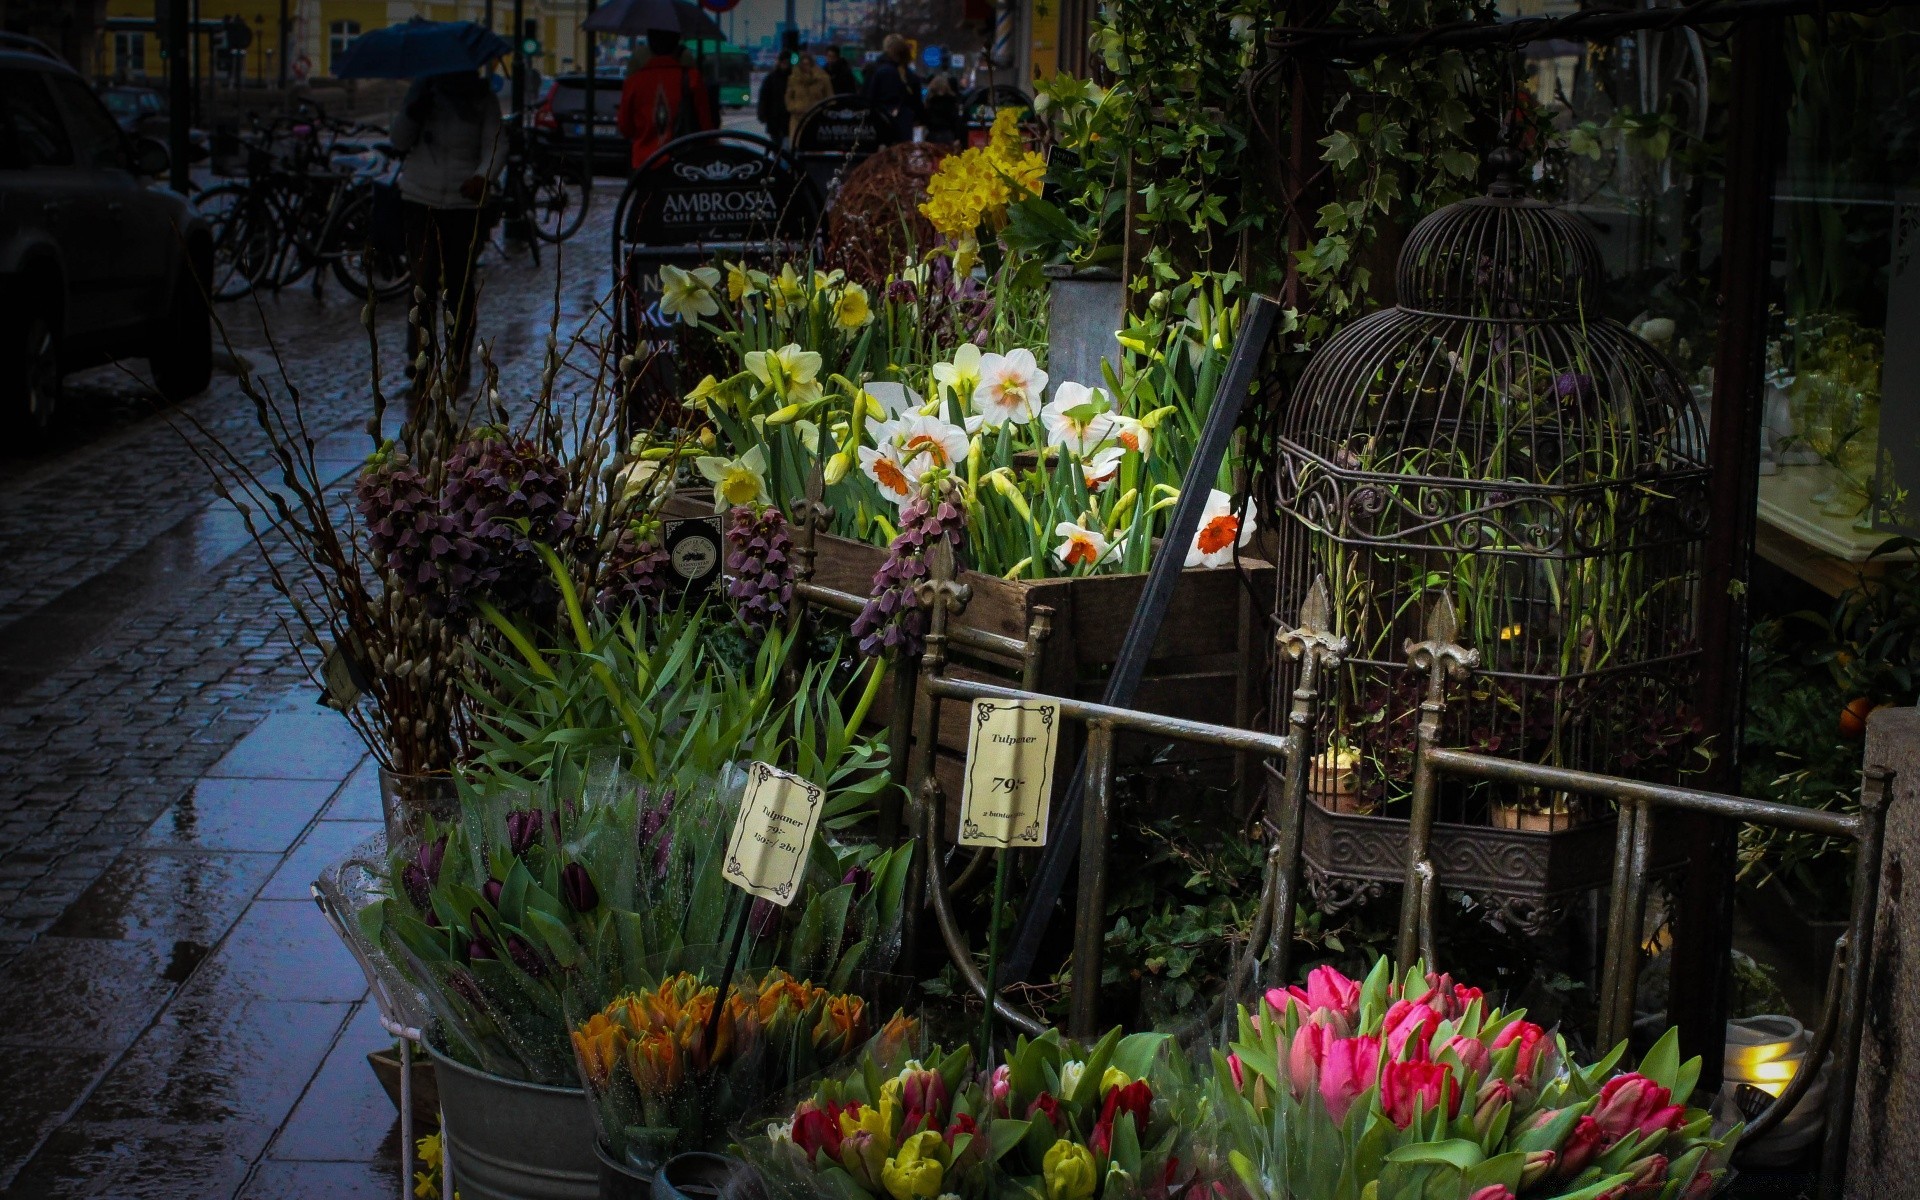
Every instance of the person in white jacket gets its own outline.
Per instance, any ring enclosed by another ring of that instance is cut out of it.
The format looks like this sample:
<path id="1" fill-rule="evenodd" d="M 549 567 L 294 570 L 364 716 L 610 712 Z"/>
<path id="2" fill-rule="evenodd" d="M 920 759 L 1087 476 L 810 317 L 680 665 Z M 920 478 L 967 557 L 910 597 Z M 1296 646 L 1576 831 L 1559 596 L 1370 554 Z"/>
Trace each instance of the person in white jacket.
<path id="1" fill-rule="evenodd" d="M 391 127 L 390 142 L 404 157 L 399 183 L 406 214 L 406 234 L 413 281 L 425 294 L 419 321 L 409 325 L 408 373 L 421 388 L 428 378 L 415 372 L 421 353 L 452 379 L 455 393 L 465 390 L 475 325 L 476 289 L 475 266 L 483 234 L 481 208 L 507 158 L 507 143 L 499 104 L 485 77 L 475 72 L 461 72 L 416 79 Z M 442 328 L 445 341 L 434 342 Z"/>

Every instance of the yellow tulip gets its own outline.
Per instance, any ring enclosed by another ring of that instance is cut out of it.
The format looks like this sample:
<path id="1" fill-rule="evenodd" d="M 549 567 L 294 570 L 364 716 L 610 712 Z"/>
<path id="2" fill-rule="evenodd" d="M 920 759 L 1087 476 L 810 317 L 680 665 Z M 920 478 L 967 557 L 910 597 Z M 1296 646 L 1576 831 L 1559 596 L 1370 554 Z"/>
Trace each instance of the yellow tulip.
<path id="1" fill-rule="evenodd" d="M 1098 1180 L 1096 1163 L 1090 1150 L 1082 1145 L 1063 1139 L 1055 1142 L 1043 1158 L 1043 1175 L 1047 1200 L 1092 1200 Z"/>
<path id="2" fill-rule="evenodd" d="M 941 1193 L 945 1167 L 946 1148 L 941 1133 L 927 1130 L 907 1138 L 895 1156 L 885 1162 L 881 1170 L 882 1183 L 893 1200 L 933 1200 Z"/>

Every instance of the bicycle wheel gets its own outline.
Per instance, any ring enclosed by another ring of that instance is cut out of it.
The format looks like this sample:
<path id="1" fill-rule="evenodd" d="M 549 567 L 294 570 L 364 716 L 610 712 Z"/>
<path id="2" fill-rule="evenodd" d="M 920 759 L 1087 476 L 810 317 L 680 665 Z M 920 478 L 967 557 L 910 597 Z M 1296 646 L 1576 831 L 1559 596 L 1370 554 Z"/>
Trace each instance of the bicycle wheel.
<path id="1" fill-rule="evenodd" d="M 410 269 L 404 254 L 377 245 L 373 233 L 373 199 L 370 192 L 347 199 L 334 225 L 329 250 L 335 276 L 355 297 L 390 300 L 405 294 L 411 287 Z"/>
<path id="2" fill-rule="evenodd" d="M 247 295 L 266 272 L 273 257 L 271 223 L 263 219 L 262 207 L 245 184 L 229 183 L 207 189 L 195 196 L 195 205 L 212 226 L 212 276 L 207 285 L 216 300 L 233 300 Z"/>
<path id="3" fill-rule="evenodd" d="M 535 236 L 550 243 L 559 243 L 572 236 L 582 226 L 591 195 L 587 187 L 583 169 L 577 164 L 561 164 L 550 159 L 534 163 L 529 170 L 527 184 L 531 226 Z"/>

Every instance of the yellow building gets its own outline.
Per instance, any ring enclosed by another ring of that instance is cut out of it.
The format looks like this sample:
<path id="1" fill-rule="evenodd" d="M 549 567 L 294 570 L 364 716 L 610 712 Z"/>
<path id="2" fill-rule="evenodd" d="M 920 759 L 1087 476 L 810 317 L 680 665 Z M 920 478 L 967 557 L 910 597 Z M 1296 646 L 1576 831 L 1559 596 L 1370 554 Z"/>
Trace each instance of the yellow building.
<path id="1" fill-rule="evenodd" d="M 253 33 L 250 45 L 236 57 L 225 60 L 224 69 L 238 72 L 242 82 L 272 85 L 280 80 L 283 55 L 291 80 L 330 77 L 332 58 L 361 33 L 420 15 L 432 20 L 484 20 L 492 9 L 492 27 L 510 40 L 517 40 L 511 0 L 441 0 L 188 0 L 202 22 L 239 18 Z M 584 53 L 585 39 L 578 29 L 587 12 L 586 0 L 524 0 L 524 14 L 534 25 L 541 49 L 532 62 L 545 74 L 571 69 Z M 102 38 L 97 74 L 119 78 L 157 78 L 163 73 L 160 41 L 155 32 L 111 31 Z M 155 0 L 107 0 L 107 18 L 153 19 Z M 201 57 L 204 73 L 214 76 L 214 38 L 202 34 Z M 283 36 L 279 25 L 284 12 L 287 26 Z"/>

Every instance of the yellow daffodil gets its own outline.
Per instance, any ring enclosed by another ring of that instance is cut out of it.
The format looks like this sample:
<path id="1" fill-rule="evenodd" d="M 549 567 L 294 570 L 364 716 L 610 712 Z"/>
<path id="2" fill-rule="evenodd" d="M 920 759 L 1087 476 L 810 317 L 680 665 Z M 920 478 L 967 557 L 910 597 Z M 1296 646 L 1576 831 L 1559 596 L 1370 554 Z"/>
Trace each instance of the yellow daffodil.
<path id="1" fill-rule="evenodd" d="M 752 270 L 739 263 L 727 263 L 726 268 L 726 278 L 728 295 L 731 303 L 738 305 L 745 297 L 759 293 L 766 288 L 768 278 L 764 272 Z"/>
<path id="2" fill-rule="evenodd" d="M 791 262 L 784 264 L 779 275 L 769 281 L 776 311 L 784 313 L 790 308 L 803 305 L 807 297 L 807 284 L 796 271 Z"/>
<path id="3" fill-rule="evenodd" d="M 755 445 L 739 458 L 730 460 L 714 456 L 702 456 L 695 461 L 702 476 L 714 484 L 716 511 L 724 511 L 737 506 L 770 503 L 765 480 L 766 455 L 764 446 Z"/>
<path id="4" fill-rule="evenodd" d="M 808 403 L 819 398 L 823 392 L 817 378 L 823 359 L 818 352 L 803 350 L 798 344 L 789 344 L 774 351 L 750 351 L 744 355 L 742 361 L 748 372 L 763 386 L 789 403 Z"/>
<path id="5" fill-rule="evenodd" d="M 703 266 L 690 271 L 667 263 L 660 268 L 661 295 L 658 303 L 661 313 L 680 320 L 696 323 L 700 317 L 715 315 L 720 310 L 715 290 L 720 280 L 718 269 Z"/>
<path id="6" fill-rule="evenodd" d="M 721 383 L 712 375 L 708 373 L 684 399 L 683 404 L 687 408 L 710 413 L 717 408 L 724 409 L 724 405 L 721 401 Z"/>
<path id="7" fill-rule="evenodd" d="M 983 355 L 978 346 L 970 342 L 963 342 L 955 351 L 951 361 L 935 363 L 931 369 L 932 376 L 939 388 L 955 396 L 964 404 L 972 404 L 982 373 Z"/>
<path id="8" fill-rule="evenodd" d="M 848 283 L 840 291 L 834 302 L 834 319 L 837 326 L 846 331 L 861 329 L 872 322 L 873 314 L 868 293 L 864 287 L 857 283 Z"/>

